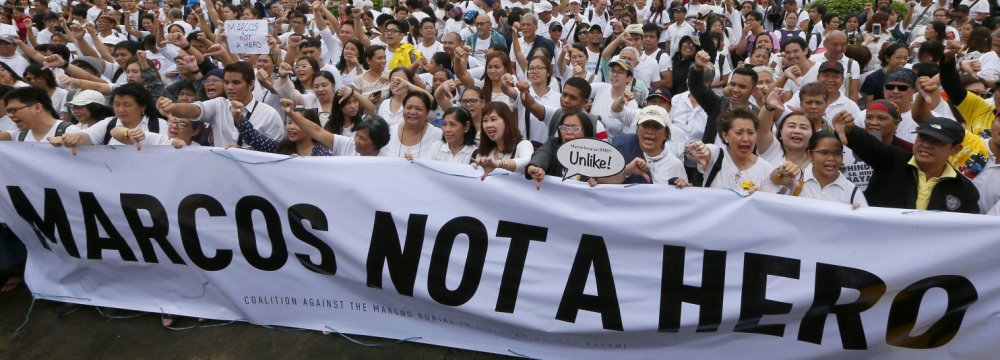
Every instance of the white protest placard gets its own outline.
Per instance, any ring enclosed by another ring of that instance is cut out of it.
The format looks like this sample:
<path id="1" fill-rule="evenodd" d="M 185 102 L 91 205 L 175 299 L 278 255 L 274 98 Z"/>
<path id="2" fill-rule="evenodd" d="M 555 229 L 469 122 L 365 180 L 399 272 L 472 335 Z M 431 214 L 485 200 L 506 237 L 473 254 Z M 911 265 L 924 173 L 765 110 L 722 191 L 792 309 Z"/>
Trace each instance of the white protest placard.
<path id="1" fill-rule="evenodd" d="M 564 179 L 577 175 L 595 178 L 601 178 L 615 175 L 624 170 L 625 164 L 624 156 L 610 143 L 594 138 L 579 138 L 564 143 L 557 149 L 557 159 L 563 167 L 567 169 Z"/>
<path id="2" fill-rule="evenodd" d="M 269 50 L 267 37 L 268 33 L 268 25 L 266 20 L 229 20 L 225 22 L 225 29 L 227 36 L 227 41 L 230 51 L 235 54 L 268 54 Z"/>

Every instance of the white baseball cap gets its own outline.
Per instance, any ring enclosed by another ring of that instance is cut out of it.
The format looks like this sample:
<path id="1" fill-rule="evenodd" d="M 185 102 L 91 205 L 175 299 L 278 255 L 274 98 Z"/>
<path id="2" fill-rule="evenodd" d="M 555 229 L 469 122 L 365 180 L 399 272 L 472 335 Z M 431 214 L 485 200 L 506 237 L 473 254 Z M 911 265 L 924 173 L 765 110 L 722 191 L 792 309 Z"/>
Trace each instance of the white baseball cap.
<path id="1" fill-rule="evenodd" d="M 637 124 L 640 125 L 648 121 L 654 121 L 664 127 L 667 127 L 670 120 L 669 115 L 664 108 L 655 105 L 651 105 L 644 108 L 639 112 Z"/>
<path id="2" fill-rule="evenodd" d="M 72 101 L 69 101 L 68 104 L 74 106 L 84 106 L 93 103 L 101 104 L 102 105 L 107 106 L 105 98 L 102 94 L 94 90 L 83 90 L 78 93 L 73 97 Z"/>

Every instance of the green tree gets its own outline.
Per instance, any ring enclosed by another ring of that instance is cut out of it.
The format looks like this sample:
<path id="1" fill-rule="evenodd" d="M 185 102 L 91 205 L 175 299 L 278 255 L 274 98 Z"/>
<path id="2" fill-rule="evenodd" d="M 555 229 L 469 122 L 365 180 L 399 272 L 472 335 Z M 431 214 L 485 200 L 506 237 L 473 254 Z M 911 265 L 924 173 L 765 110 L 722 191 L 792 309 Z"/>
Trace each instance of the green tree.
<path id="1" fill-rule="evenodd" d="M 871 1 L 874 7 L 874 1 L 868 0 L 817 0 L 812 2 L 810 6 L 814 6 L 817 4 L 822 4 L 826 6 L 828 13 L 836 14 L 840 17 L 842 25 L 849 15 L 857 15 L 864 11 L 866 2 L 867 3 Z M 905 17 L 907 10 L 904 3 L 899 1 L 894 1 L 890 4 L 896 10 L 899 17 L 899 21 L 902 21 Z"/>

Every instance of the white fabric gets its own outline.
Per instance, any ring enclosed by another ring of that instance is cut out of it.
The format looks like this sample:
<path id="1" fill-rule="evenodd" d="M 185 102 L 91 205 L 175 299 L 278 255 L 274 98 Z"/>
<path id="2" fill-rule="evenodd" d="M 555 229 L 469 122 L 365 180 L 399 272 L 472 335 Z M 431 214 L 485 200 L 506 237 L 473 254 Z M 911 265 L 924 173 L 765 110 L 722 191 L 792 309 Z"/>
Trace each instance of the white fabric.
<path id="1" fill-rule="evenodd" d="M 408 146 L 401 144 L 400 137 L 401 128 L 403 124 L 401 123 L 390 127 L 390 139 L 387 145 L 381 149 L 380 156 L 395 157 L 403 158 L 406 153 L 411 153 L 414 159 L 432 159 L 438 149 L 433 145 L 442 138 L 442 131 L 438 128 L 428 123 L 420 140 L 416 145 Z"/>
<path id="2" fill-rule="evenodd" d="M 980 212 L 986 213 L 997 204 L 1000 203 L 1000 164 L 997 163 L 997 157 L 995 155 L 988 159 L 983 169 L 972 181 L 978 190 L 980 196 L 979 200 Z"/>
<path id="3" fill-rule="evenodd" d="M 343 332 L 394 339 L 419 336 L 418 342 L 503 354 L 513 352 L 546 358 L 599 359 L 664 358 L 730 358 L 748 354 L 770 359 L 859 357 L 886 359 L 981 359 L 999 353 L 997 308 L 996 255 L 997 218 L 976 215 L 865 208 L 759 192 L 745 198 L 726 190 L 669 187 L 653 185 L 591 187 L 546 176 L 540 190 L 522 176 L 493 176 L 478 182 L 482 172 L 465 165 L 381 158 L 298 158 L 262 165 L 285 156 L 244 151 L 222 151 L 242 161 L 219 155 L 220 149 L 151 147 L 140 150 L 93 147 L 73 157 L 46 144 L 0 144 L 0 183 L 11 186 L 0 193 L 0 214 L 28 249 L 25 278 L 34 295 L 41 299 L 210 319 Z M 840 285 L 861 280 L 871 304 L 852 325 L 838 326 L 837 316 L 821 315 L 816 342 L 797 340 L 808 310 L 831 310 L 815 304 L 818 289 L 843 294 L 838 304 L 854 303 L 859 293 Z M 915 336 L 948 323 L 957 327 L 932 349 L 914 349 L 885 343 L 889 313 L 914 320 Z M 691 301 L 660 293 L 671 278 L 695 291 L 703 277 L 718 280 L 719 306 L 678 303 L 674 311 L 662 301 Z M 784 330 L 774 336 L 733 331 L 741 316 L 746 317 L 760 298 L 780 305 L 752 319 Z M 166 236 L 153 242 L 157 261 L 143 253 L 124 213 L 137 215 L 144 225 L 163 224 Z M 34 229 L 60 234 L 57 215 L 67 218 L 78 251 L 74 257 L 58 236 L 40 240 Z M 695 332 L 701 310 L 721 314 L 713 331 Z M 662 332 L 661 315 L 679 318 L 679 333 Z M 842 339 L 850 332 L 859 336 L 863 349 L 845 350 Z M 18 214 L 44 214 L 52 220 L 33 226 Z M 381 259 L 406 245 L 405 262 Z M 46 197 L 62 202 L 65 212 L 46 210 Z M 940 322 L 950 299 L 958 308 L 949 313 L 956 322 Z M 173 264 L 162 249 L 168 245 L 185 265 Z M 143 201 L 124 204 L 125 194 L 145 195 Z M 575 316 L 557 315 L 560 304 L 571 307 Z M 179 184 L 177 174 L 204 174 Z M 496 311 L 499 297 L 506 300 L 508 312 Z M 218 181 L 244 174 L 253 181 Z M 336 259 L 336 273 L 320 266 Z M 219 266 L 206 267 L 205 257 L 215 257 Z M 283 234 L 283 242 L 267 235 L 267 230 Z M 81 192 L 95 199 L 84 207 Z M 906 303 L 914 306 L 914 312 L 899 312 Z M 162 206 L 161 216 L 144 209 Z M 965 290 L 947 292 L 943 284 Z M 576 309 L 584 303 L 605 305 Z M 88 232 L 83 220 L 96 224 Z"/>
<path id="4" fill-rule="evenodd" d="M 814 164 L 810 164 L 804 169 L 803 188 L 800 197 L 824 200 L 846 204 L 857 204 L 863 206 L 868 205 L 863 193 L 860 189 L 855 192 L 854 190 L 856 186 L 851 182 L 842 174 L 838 174 L 838 177 L 831 183 L 822 188 L 814 173 Z M 853 193 L 853 203 L 850 201 Z"/>
<path id="5" fill-rule="evenodd" d="M 200 108 L 201 114 L 192 120 L 205 122 L 213 128 L 214 146 L 221 147 L 238 144 L 239 131 L 234 122 L 230 100 L 220 97 L 206 101 L 193 103 L 196 106 Z M 264 135 L 272 139 L 281 139 L 284 135 L 284 124 L 276 110 L 266 104 L 254 100 L 244 106 L 244 117 L 248 112 L 253 111 L 249 120 L 255 129 Z"/>

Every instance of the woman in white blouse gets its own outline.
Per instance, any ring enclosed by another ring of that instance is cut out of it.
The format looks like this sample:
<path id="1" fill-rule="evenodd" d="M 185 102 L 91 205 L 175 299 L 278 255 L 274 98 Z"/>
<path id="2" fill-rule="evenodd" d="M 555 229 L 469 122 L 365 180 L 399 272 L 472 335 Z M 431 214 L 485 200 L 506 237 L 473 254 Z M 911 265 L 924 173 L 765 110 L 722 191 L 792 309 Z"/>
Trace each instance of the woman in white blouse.
<path id="1" fill-rule="evenodd" d="M 704 187 L 750 191 L 758 191 L 777 192 L 781 184 L 775 184 L 770 176 L 777 171 L 779 178 L 791 180 L 788 175 L 798 175 L 797 165 L 789 163 L 777 168 L 754 153 L 757 142 L 757 133 L 760 126 L 757 115 L 747 108 L 733 108 L 721 113 L 716 123 L 724 145 L 724 148 L 714 144 L 705 144 L 699 141 L 690 145 L 688 149 L 689 158 L 697 160 L 697 170 L 705 175 Z"/>
<path id="2" fill-rule="evenodd" d="M 476 164 L 484 169 L 483 179 L 496 168 L 500 168 L 514 172 L 523 173 L 534 151 L 534 147 L 529 140 L 524 139 L 518 128 L 517 121 L 514 114 L 506 104 L 497 102 L 491 102 L 484 107 L 482 111 L 483 116 L 481 128 L 480 143 Z"/>
<path id="3" fill-rule="evenodd" d="M 471 113 L 463 107 L 452 107 L 445 111 L 443 116 L 442 133 L 442 138 L 436 145 L 438 150 L 433 157 L 434 160 L 464 164 L 470 164 L 476 151 L 476 128 L 473 123 Z"/>
<path id="4" fill-rule="evenodd" d="M 432 106 L 432 102 L 429 95 L 423 91 L 414 90 L 408 93 L 403 100 L 402 110 L 404 119 L 398 124 L 391 127 L 390 132 L 390 140 L 388 144 L 381 152 L 381 156 L 398 157 L 405 157 L 409 159 L 432 159 L 437 149 L 433 146 L 442 136 L 442 131 L 428 123 L 428 115 Z"/>
<path id="5" fill-rule="evenodd" d="M 802 175 L 795 183 L 790 195 L 824 200 L 860 206 L 867 206 L 867 202 L 863 192 L 844 176 L 840 170 L 843 166 L 844 147 L 836 133 L 824 130 L 814 134 L 809 142 L 808 151 L 813 163 L 808 165 Z"/>

